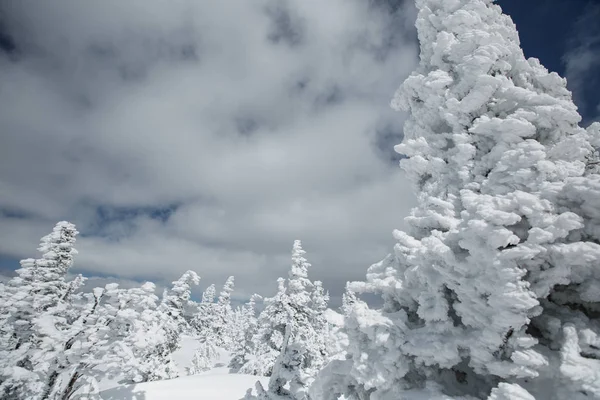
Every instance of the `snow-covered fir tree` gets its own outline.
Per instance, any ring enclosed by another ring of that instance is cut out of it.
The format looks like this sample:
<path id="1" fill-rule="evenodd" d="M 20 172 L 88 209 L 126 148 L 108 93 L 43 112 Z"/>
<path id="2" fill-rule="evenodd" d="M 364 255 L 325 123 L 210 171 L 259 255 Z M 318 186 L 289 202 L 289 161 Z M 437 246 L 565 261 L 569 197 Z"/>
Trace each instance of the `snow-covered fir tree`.
<path id="1" fill-rule="evenodd" d="M 206 288 L 202 295 L 202 300 L 201 300 L 203 304 L 213 304 L 215 300 L 216 294 L 216 289 L 215 284 L 211 284 L 210 286 Z"/>
<path id="2" fill-rule="evenodd" d="M 203 291 L 201 302 L 197 306 L 197 310 L 191 321 L 191 325 L 194 331 L 200 339 L 204 338 L 208 336 L 212 337 L 214 333 L 212 328 L 215 315 L 215 306 L 216 308 L 215 300 L 216 292 L 215 285 L 212 284 Z"/>
<path id="3" fill-rule="evenodd" d="M 192 361 L 191 366 L 187 369 L 188 375 L 193 375 L 201 373 L 206 371 L 212 368 L 217 360 L 219 355 L 216 347 L 209 341 L 204 341 L 199 344 L 199 347 L 195 351 Z"/>
<path id="4" fill-rule="evenodd" d="M 73 340 L 79 332 L 81 313 L 85 309 L 80 301 L 83 297 L 83 293 L 75 293 L 84 283 L 84 279 L 81 275 L 72 280 L 68 285 L 66 294 L 60 302 L 35 316 L 32 321 L 32 328 L 33 334 L 30 346 L 28 350 L 28 358 L 31 363 L 31 369 L 43 384 L 40 399 L 65 399 L 69 397 L 74 388 L 78 378 L 75 373 L 76 364 L 73 359 L 78 357 L 72 350 Z"/>
<path id="5" fill-rule="evenodd" d="M 172 286 L 171 289 L 165 291 L 161 304 L 161 308 L 176 321 L 181 330 L 184 331 L 188 329 L 188 325 L 184 318 L 184 310 L 191 297 L 191 291 L 192 285 L 198 285 L 200 281 L 200 278 L 196 272 L 188 270 L 177 280 L 172 282 Z"/>
<path id="6" fill-rule="evenodd" d="M 285 327 L 289 318 L 289 312 L 287 303 L 285 282 L 285 278 L 278 278 L 278 290 L 275 296 L 271 298 L 265 298 L 264 302 L 265 306 L 259 315 L 257 322 L 257 326 L 253 341 L 256 347 L 256 355 L 240 368 L 239 373 L 269 376 L 272 370 L 274 364 L 281 350 L 285 332 Z"/>
<path id="7" fill-rule="evenodd" d="M 304 256 L 306 252 L 302 248 L 301 241 L 297 240 L 293 243 L 292 256 L 292 264 L 289 276 L 287 290 L 287 300 L 291 309 L 294 328 L 292 335 L 294 346 L 301 346 L 305 349 L 302 358 L 303 362 L 300 367 L 305 375 L 313 377 L 323 365 L 327 357 L 326 339 L 327 335 L 327 322 L 323 314 L 327 307 L 328 297 L 324 290 L 320 281 L 314 284 L 308 279 L 308 269 L 311 265 Z"/>
<path id="8" fill-rule="evenodd" d="M 307 350 L 304 343 L 298 342 L 293 339 L 293 333 L 296 328 L 293 320 L 290 319 L 287 325 L 281 352 L 274 365 L 267 389 L 266 390 L 258 380 L 256 383 L 257 396 L 253 396 L 249 390 L 244 400 L 311 400 L 307 390 L 309 377 L 302 367 Z"/>
<path id="9" fill-rule="evenodd" d="M 302 373 L 312 379 L 324 363 L 327 357 L 327 351 L 325 347 L 324 328 L 325 323 L 322 318 L 323 306 L 327 300 L 322 288 L 315 290 L 315 286 L 308 278 L 308 269 L 310 265 L 304 257 L 305 252 L 302 248 L 300 241 L 295 241 L 292 252 L 292 262 L 287 285 L 284 278 L 278 279 L 278 292 L 273 298 L 265 299 L 265 307 L 259 316 L 257 324 L 257 332 L 254 339 L 256 346 L 256 355 L 252 360 L 241 367 L 240 372 L 253 374 L 270 376 L 274 365 L 281 352 L 287 325 L 291 322 L 295 325 L 292 333 L 292 340 L 295 345 L 302 345 L 305 350 L 302 356 Z"/>
<path id="10" fill-rule="evenodd" d="M 148 282 L 138 288 L 131 288 L 121 292 L 120 300 L 121 304 L 125 304 L 120 314 L 127 317 L 128 331 L 122 342 L 131 353 L 127 363 L 122 368 L 122 372 L 125 378 L 133 382 L 143 382 L 174 378 L 178 376 L 178 370 L 171 356 L 172 352 L 178 348 L 178 338 L 185 326 L 181 325 L 181 318 L 173 318 L 173 314 L 165 313 L 159 305 L 159 300 L 155 293 L 155 284 Z M 175 288 L 182 288 L 180 295 L 172 294 L 169 301 L 173 303 L 189 297 L 189 284 L 186 288 L 187 279 L 179 279 Z M 195 273 L 187 274 L 192 276 L 193 281 L 200 280 Z M 176 331 L 177 339 L 172 338 Z M 177 340 L 177 345 L 172 343 Z"/>
<path id="11" fill-rule="evenodd" d="M 77 231 L 74 225 L 65 221 L 56 224 L 52 232 L 41 239 L 39 250 L 43 255 L 41 259 L 26 259 L 21 261 L 21 268 L 17 271 L 17 276 L 9 281 L 2 296 L 0 327 L 0 394 L 3 399 L 38 398 L 46 389 L 45 377 L 38 375 L 33 369 L 38 362 L 32 358 L 39 357 L 44 335 L 44 324 L 52 315 L 64 325 L 70 322 L 66 318 L 74 316 L 69 311 L 67 305 L 80 282 L 79 278 L 74 282 L 67 282 L 65 277 L 73 262 L 73 257 L 77 252 L 74 247 Z"/>
<path id="12" fill-rule="evenodd" d="M 31 335 L 32 317 L 45 310 L 58 304 L 69 292 L 69 285 L 64 278 L 73 263 L 73 257 L 77 252 L 74 247 L 75 240 L 78 233 L 74 225 L 65 221 L 56 224 L 52 233 L 42 238 L 38 250 L 43 254 L 41 259 L 25 259 L 21 261 L 21 268 L 16 271 L 17 276 L 10 280 L 6 286 L 6 293 L 3 293 L 3 317 L 8 319 L 4 320 L 2 326 L 3 337 L 7 333 L 11 343 L 3 343 L 3 348 L 18 348 L 27 343 Z"/>
<path id="13" fill-rule="evenodd" d="M 254 359 L 254 357 L 256 350 L 256 344 L 254 341 L 254 336 L 256 335 L 257 323 L 257 319 L 255 315 L 256 311 L 256 303 L 261 297 L 259 294 L 254 294 L 241 310 L 241 316 L 237 319 L 239 323 L 235 328 L 238 334 L 234 343 L 233 350 L 233 355 L 230 361 L 229 366 L 231 372 L 239 372 L 240 368 Z"/>
<path id="14" fill-rule="evenodd" d="M 383 307 L 374 310 L 358 298 L 347 297 L 345 306 L 350 360 L 336 366 L 346 372 L 345 388 L 321 385 L 320 399 L 331 399 L 343 392 L 347 398 L 368 399 L 426 398 L 431 399 L 579 399 L 600 398 L 600 323 L 598 315 L 600 300 L 600 241 L 597 209 L 600 205 L 599 178 L 592 164 L 600 138 L 597 124 L 585 130 L 577 126 L 581 119 L 562 78 L 542 67 L 537 59 L 525 59 L 514 24 L 491 0 L 417 0 L 421 60 L 417 71 L 404 82 L 393 100 L 393 106 L 411 111 L 404 130 L 405 140 L 395 149 L 408 157 L 400 162 L 417 191 L 418 205 L 407 219 L 410 231 L 393 233 L 398 241 L 393 254 L 369 269 L 366 282 L 352 284 L 353 291 L 379 293 L 383 299 Z"/>
<path id="15" fill-rule="evenodd" d="M 216 344 L 221 347 L 228 349 L 230 349 L 233 343 L 232 336 L 234 335 L 233 328 L 233 310 L 231 304 L 231 294 L 234 289 L 234 277 L 230 275 L 227 279 L 220 293 L 215 307 L 213 308 L 214 314 L 212 321 L 212 326 L 216 340 Z"/>
<path id="16" fill-rule="evenodd" d="M 192 285 L 198 285 L 200 281 L 200 277 L 194 271 L 188 270 L 177 280 L 172 282 L 172 289 L 165 289 L 162 300 L 159 307 L 159 311 L 163 312 L 170 317 L 174 324 L 168 331 L 169 338 L 168 345 L 171 352 L 175 351 L 179 347 L 181 334 L 186 333 L 191 333 L 191 327 L 185 316 L 185 309 L 190 301 Z"/>
<path id="17" fill-rule="evenodd" d="M 329 293 L 326 292 L 321 281 L 315 281 L 313 290 L 311 296 L 310 306 L 312 310 L 311 317 L 311 324 L 315 332 L 315 336 L 314 349 L 319 358 L 318 363 L 315 363 L 313 375 L 319 370 L 328 359 L 331 354 L 330 351 L 336 347 L 336 343 L 331 342 L 337 339 L 332 333 L 331 326 L 325 314 L 329 303 Z"/>

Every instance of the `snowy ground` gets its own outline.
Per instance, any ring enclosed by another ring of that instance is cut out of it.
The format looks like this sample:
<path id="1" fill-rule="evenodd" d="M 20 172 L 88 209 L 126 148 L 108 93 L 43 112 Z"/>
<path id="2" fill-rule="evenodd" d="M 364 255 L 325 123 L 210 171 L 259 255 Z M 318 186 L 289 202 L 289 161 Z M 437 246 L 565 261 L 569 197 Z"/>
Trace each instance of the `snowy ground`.
<path id="1" fill-rule="evenodd" d="M 186 369 L 191 363 L 195 351 L 199 344 L 193 337 L 184 337 L 182 341 L 182 347 L 172 355 L 180 370 L 180 377 L 176 379 L 123 386 L 118 386 L 113 382 L 103 382 L 101 395 L 104 400 L 219 400 L 238 400 L 244 397 L 247 389 L 254 387 L 257 380 L 261 380 L 265 386 L 269 378 L 238 374 L 230 374 L 227 367 L 230 357 L 228 352 L 220 350 L 219 357 L 215 362 L 214 368 L 204 373 L 186 377 Z"/>
<path id="2" fill-rule="evenodd" d="M 216 368 L 199 375 L 181 377 L 176 379 L 118 387 L 101 392 L 102 398 L 108 400 L 234 400 L 238 400 L 244 397 L 246 390 L 254 387 L 255 383 L 259 378 L 265 386 L 269 378 L 260 378 L 254 375 L 229 374 L 227 367 Z"/>

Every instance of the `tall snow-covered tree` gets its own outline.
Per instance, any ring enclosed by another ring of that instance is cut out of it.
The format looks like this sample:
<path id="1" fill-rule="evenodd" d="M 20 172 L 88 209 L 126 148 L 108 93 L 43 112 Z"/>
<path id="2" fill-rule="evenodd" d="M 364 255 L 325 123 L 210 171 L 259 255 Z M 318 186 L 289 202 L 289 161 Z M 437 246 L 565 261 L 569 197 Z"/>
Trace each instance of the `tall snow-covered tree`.
<path id="1" fill-rule="evenodd" d="M 231 304 L 231 294 L 234 289 L 234 277 L 230 275 L 227 279 L 220 293 L 216 304 L 214 308 L 215 315 L 212 324 L 216 340 L 216 344 L 227 349 L 231 348 L 233 332 L 232 333 L 233 311 Z"/>
<path id="2" fill-rule="evenodd" d="M 169 347 L 171 352 L 175 351 L 180 346 L 180 335 L 183 333 L 190 333 L 191 329 L 190 325 L 184 316 L 185 312 L 185 308 L 190 301 L 192 285 L 198 285 L 200 281 L 200 277 L 194 271 L 188 270 L 177 280 L 172 282 L 173 286 L 169 289 L 164 291 L 162 300 L 159 307 L 159 311 L 161 311 L 170 317 L 175 323 L 173 328 L 169 330 Z"/>
<path id="3" fill-rule="evenodd" d="M 33 371 L 32 357 L 41 339 L 36 334 L 35 318 L 52 310 L 60 309 L 63 317 L 69 316 L 65 306 L 77 284 L 67 282 L 65 277 L 73 262 L 73 257 L 77 252 L 74 247 L 77 231 L 74 225 L 65 221 L 56 224 L 52 232 L 41 239 L 39 250 L 43 255 L 41 259 L 26 259 L 21 261 L 21 268 L 17 271 L 17 276 L 8 282 L 1 305 L 0 348 L 0 392 L 5 399 L 26 397 L 33 393 L 41 393 L 44 387 L 43 379 Z"/>
<path id="4" fill-rule="evenodd" d="M 300 367 L 302 374 L 312 379 L 324 363 L 327 357 L 326 341 L 327 337 L 327 323 L 324 317 L 323 313 L 327 307 L 328 297 L 325 293 L 321 282 L 312 283 L 308 278 L 308 269 L 311 265 L 304 257 L 306 253 L 302 247 L 301 241 L 297 240 L 293 243 L 292 256 L 292 264 L 289 274 L 287 290 L 286 289 L 287 299 L 292 314 L 291 316 L 294 327 L 292 331 L 292 339 L 293 347 L 302 348 L 302 363 Z"/>
<path id="5" fill-rule="evenodd" d="M 192 318 L 191 323 L 192 328 L 201 340 L 210 336 L 211 338 L 214 336 L 213 327 L 215 315 L 215 310 L 216 306 L 215 301 L 216 292 L 215 285 L 212 284 L 206 288 L 203 293 L 201 302 L 197 306 L 197 310 L 196 315 Z"/>
<path id="6" fill-rule="evenodd" d="M 31 334 L 30 328 L 33 316 L 57 304 L 69 294 L 69 285 L 64 278 L 73 263 L 73 257 L 77 252 L 74 247 L 77 231 L 74 225 L 65 221 L 56 224 L 52 233 L 42 238 L 38 250 L 43 254 L 41 259 L 25 259 L 21 261 L 21 268 L 16 271 L 17 276 L 10 280 L 6 286 L 7 292 L 4 296 L 3 313 L 8 318 L 0 329 L 13 329 L 10 335 L 13 341 L 12 345 L 16 348 L 27 342 Z"/>
<path id="7" fill-rule="evenodd" d="M 402 85 L 391 104 L 411 112 L 404 129 L 404 142 L 395 149 L 408 157 L 400 162 L 417 193 L 418 205 L 407 219 L 409 233 L 395 231 L 395 253 L 369 269 L 366 282 L 351 285 L 356 292 L 375 292 L 383 297 L 383 308 L 374 310 L 358 299 L 346 304 L 352 388 L 348 387 L 347 396 L 383 399 L 420 397 L 434 399 L 464 398 L 584 399 L 600 396 L 599 360 L 600 247 L 597 209 L 600 205 L 599 179 L 592 166 L 599 140 L 597 124 L 585 130 L 577 126 L 581 119 L 562 78 L 546 70 L 536 59 L 525 59 L 514 24 L 491 0 L 417 0 L 418 16 L 417 24 L 421 53 L 419 67 Z"/>
<path id="8" fill-rule="evenodd" d="M 38 376 L 43 385 L 43 389 L 40 393 L 42 399 L 67 399 L 73 385 L 70 381 L 74 364 L 70 353 L 72 341 L 77 332 L 81 313 L 85 311 L 85 304 L 80 302 L 84 294 L 75 292 L 84 284 L 84 277 L 78 276 L 68 284 L 66 294 L 60 302 L 35 316 L 32 321 L 32 334 L 31 344 L 27 352 L 32 371 Z"/>
<path id="9" fill-rule="evenodd" d="M 292 263 L 287 284 L 283 278 L 278 279 L 279 287 L 277 294 L 273 298 L 265 300 L 266 306 L 259 316 L 257 326 L 257 333 L 254 340 L 257 346 L 255 359 L 241 368 L 239 372 L 270 376 L 275 362 L 281 351 L 287 325 L 291 322 L 295 326 L 291 333 L 293 345 L 303 347 L 301 370 L 303 375 L 308 377 L 308 385 L 326 360 L 327 350 L 325 346 L 326 322 L 322 319 L 323 307 L 326 303 L 326 297 L 319 282 L 315 292 L 315 286 L 308 278 L 308 269 L 310 265 L 304 257 L 305 252 L 302 248 L 300 241 L 295 241 L 292 250 Z"/>

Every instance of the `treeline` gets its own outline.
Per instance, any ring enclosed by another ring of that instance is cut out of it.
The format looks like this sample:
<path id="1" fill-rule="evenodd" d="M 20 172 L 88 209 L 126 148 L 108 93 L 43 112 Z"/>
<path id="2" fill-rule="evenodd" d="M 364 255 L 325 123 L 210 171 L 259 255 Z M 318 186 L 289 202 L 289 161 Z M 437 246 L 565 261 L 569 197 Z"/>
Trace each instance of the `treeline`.
<path id="1" fill-rule="evenodd" d="M 263 311 L 256 317 L 256 301 L 262 297 L 254 294 L 246 305 L 232 308 L 231 295 L 234 289 L 234 276 L 228 278 L 217 297 L 214 283 L 204 290 L 200 303 L 190 299 L 192 287 L 199 284 L 200 278 L 194 271 L 187 271 L 158 297 L 154 283 L 148 282 L 138 287 L 124 289 L 115 283 L 87 291 L 82 290 L 86 278 L 79 275 L 67 281 L 67 275 L 74 262 L 77 231 L 73 224 L 59 221 L 51 234 L 42 238 L 40 248 L 42 258 L 22 260 L 16 276 L 0 289 L 0 399 L 63 400 L 79 398 L 100 399 L 99 382 L 104 379 L 114 379 L 123 384 L 175 378 L 180 372 L 171 355 L 180 348 L 182 335 L 194 336 L 200 343 L 187 373 L 194 374 L 210 369 L 218 356 L 219 347 L 234 354 L 229 365 L 231 372 L 270 376 L 286 339 L 286 327 L 293 325 L 295 337 L 305 345 L 305 359 L 301 367 L 307 376 L 314 376 L 329 357 L 328 342 L 330 330 L 324 314 L 329 298 L 320 281 L 308 280 L 308 264 L 299 241 L 294 242 L 291 268 L 288 279 L 279 278 L 277 295 L 264 300 Z"/>

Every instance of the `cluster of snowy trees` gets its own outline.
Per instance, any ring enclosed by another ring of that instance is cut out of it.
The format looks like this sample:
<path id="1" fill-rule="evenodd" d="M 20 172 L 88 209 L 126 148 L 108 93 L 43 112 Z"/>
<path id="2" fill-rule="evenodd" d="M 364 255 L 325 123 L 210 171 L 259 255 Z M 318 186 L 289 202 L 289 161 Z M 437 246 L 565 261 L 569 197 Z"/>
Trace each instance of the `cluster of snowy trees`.
<path id="1" fill-rule="evenodd" d="M 51 234 L 42 238 L 40 248 L 42 258 L 23 260 L 15 278 L 0 287 L 0 399 L 63 400 L 80 398 L 100 399 L 98 381 L 105 379 L 116 379 L 123 384 L 176 378 L 180 370 L 171 355 L 180 348 L 182 335 L 193 336 L 200 342 L 187 373 L 191 375 L 211 369 L 218 356 L 218 348 L 232 352 L 231 371 L 269 376 L 283 347 L 286 325 L 295 324 L 294 337 L 301 337 L 306 346 L 306 359 L 301 370 L 312 378 L 328 356 L 324 338 L 330 330 L 323 314 L 327 307 L 328 297 L 320 282 L 310 282 L 307 273 L 308 264 L 302 256 L 304 252 L 299 241 L 295 241 L 289 280 L 279 279 L 279 291 L 275 297 L 265 300 L 266 308 L 256 317 L 256 301 L 262 297 L 254 295 L 246 305 L 234 309 L 231 304 L 231 295 L 234 289 L 234 276 L 228 277 L 216 301 L 215 285 L 211 285 L 203 292 L 201 303 L 191 300 L 192 286 L 199 284 L 200 278 L 194 271 L 187 271 L 158 297 L 155 284 L 147 282 L 139 287 L 125 289 L 114 283 L 89 291 L 82 290 L 86 279 L 80 275 L 67 279 L 77 253 L 74 246 L 78 232 L 72 223 L 58 222 Z"/>
<path id="2" fill-rule="evenodd" d="M 308 279 L 309 264 L 299 241 L 294 242 L 289 278 L 279 278 L 276 296 L 264 300 L 263 312 L 256 316 L 257 294 L 236 310 L 230 306 L 234 280 L 229 277 L 217 299 L 214 285 L 207 287 L 199 304 L 190 300 L 190 289 L 200 278 L 189 270 L 158 298 L 152 283 L 128 290 L 111 284 L 88 293 L 80 290 L 85 278 L 78 276 L 67 282 L 66 275 L 73 262 L 76 227 L 63 221 L 41 243 L 42 258 L 24 260 L 16 278 L 0 291 L 0 397 L 4 399 L 71 399 L 79 393 L 93 399 L 100 375 L 119 375 L 125 383 L 170 378 L 178 374 L 171 356 L 184 332 L 197 336 L 201 343 L 188 373 L 195 374 L 211 367 L 220 347 L 232 352 L 231 372 L 270 376 L 267 388 L 259 383 L 245 395 L 247 400 L 336 400 L 458 399 L 519 400 L 600 399 L 600 123 L 584 128 L 564 79 L 546 70 L 536 59 L 525 59 L 514 24 L 492 0 L 416 0 L 421 57 L 418 69 L 401 85 L 392 102 L 394 108 L 408 111 L 404 141 L 395 149 L 406 157 L 400 162 L 417 195 L 418 204 L 407 218 L 408 232 L 394 231 L 397 243 L 392 254 L 370 267 L 364 282 L 349 282 L 343 298 L 341 327 L 334 327 L 326 320 L 328 296 L 320 282 Z M 382 305 L 373 308 L 360 297 L 364 293 L 381 297 Z"/>
<path id="3" fill-rule="evenodd" d="M 155 284 L 148 282 L 137 288 L 121 289 L 116 283 L 84 293 L 81 289 L 86 279 L 80 275 L 67 281 L 67 274 L 73 263 L 77 231 L 74 225 L 67 222 L 59 222 L 51 234 L 42 238 L 39 250 L 42 254 L 42 258 L 23 260 L 16 276 L 0 289 L 0 399 L 68 399 L 80 397 L 93 398 L 98 395 L 98 380 L 104 376 L 119 376 L 123 382 L 139 382 L 177 377 L 178 373 L 170 355 L 179 347 L 180 335 L 190 329 L 184 313 L 190 297 L 191 285 L 199 283 L 199 277 L 192 271 L 187 272 L 159 297 L 155 293 Z"/>

